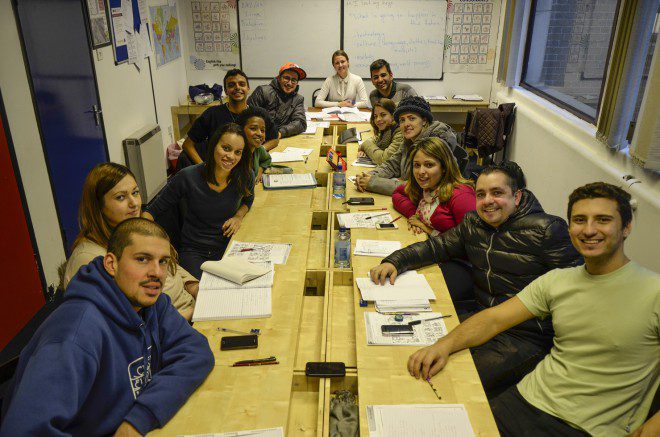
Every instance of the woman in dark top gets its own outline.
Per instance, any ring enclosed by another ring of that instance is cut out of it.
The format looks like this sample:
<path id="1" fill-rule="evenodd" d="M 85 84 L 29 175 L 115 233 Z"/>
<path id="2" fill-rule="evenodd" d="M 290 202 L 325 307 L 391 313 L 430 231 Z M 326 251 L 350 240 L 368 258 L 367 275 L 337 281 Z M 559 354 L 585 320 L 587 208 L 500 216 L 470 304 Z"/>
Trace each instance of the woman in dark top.
<path id="1" fill-rule="evenodd" d="M 243 131 L 237 124 L 230 123 L 215 131 L 208 144 L 214 144 L 214 148 L 209 148 L 205 162 L 181 170 L 167 185 L 162 192 L 148 208 L 144 216 L 151 219 L 165 213 L 179 205 L 180 201 L 184 199 L 187 209 L 181 232 L 181 247 L 179 251 L 179 263 L 190 273 L 197 278 L 201 277 L 201 264 L 208 260 L 217 260 L 221 258 L 230 239 L 239 229 L 243 218 L 253 203 L 254 177 L 250 169 L 251 154 L 249 148 L 245 146 Z"/>

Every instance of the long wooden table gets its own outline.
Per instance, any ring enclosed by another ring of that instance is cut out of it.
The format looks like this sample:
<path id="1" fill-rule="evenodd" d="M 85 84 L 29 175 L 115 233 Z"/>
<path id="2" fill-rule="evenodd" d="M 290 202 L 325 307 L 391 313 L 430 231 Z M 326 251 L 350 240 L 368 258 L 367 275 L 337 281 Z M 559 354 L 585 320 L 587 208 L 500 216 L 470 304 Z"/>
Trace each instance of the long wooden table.
<path id="1" fill-rule="evenodd" d="M 428 385 L 409 376 L 406 367 L 407 358 L 417 347 L 367 346 L 363 311 L 374 311 L 373 304 L 366 308 L 359 307 L 359 294 L 354 279 L 365 274 L 381 260 L 373 257 L 352 257 L 352 269 L 339 269 L 333 267 L 333 251 L 337 222 L 336 213 L 365 207 L 348 207 L 331 194 L 331 169 L 323 157 L 328 144 L 333 144 L 347 156 L 349 176 L 368 169 L 351 166 L 357 155 L 357 144 L 336 145 L 337 136 L 350 125 L 334 125 L 327 129 L 318 129 L 316 135 L 301 135 L 280 141 L 279 151 L 288 146 L 313 148 L 314 152 L 306 162 L 288 163 L 297 172 L 314 172 L 320 185 L 314 189 L 269 191 L 257 186 L 254 204 L 235 237 L 237 241 L 293 243 L 287 265 L 276 265 L 273 292 L 273 312 L 271 318 L 194 323 L 194 327 L 207 337 L 216 357 L 216 366 L 207 379 L 177 414 L 162 430 L 153 431 L 152 435 L 171 435 L 222 432 L 283 426 L 286 436 L 328 436 L 330 404 L 333 391 L 349 389 L 358 396 L 361 435 L 369 435 L 365 405 L 419 403 L 465 403 L 474 432 L 480 436 L 497 436 L 497 430 L 470 354 L 466 350 L 453 356 L 446 369 L 432 379 L 442 398 L 439 402 Z M 258 349 L 220 352 L 220 338 L 225 334 L 218 331 L 219 326 L 246 332 L 258 327 L 261 331 Z M 405 220 L 398 220 L 398 230 L 353 229 L 351 233 L 352 249 L 358 238 L 400 240 L 404 246 L 422 239 L 407 231 Z M 420 270 L 425 274 L 437 297 L 432 306 L 434 311 L 456 315 L 439 268 L 434 266 Z M 347 377 L 330 379 L 308 378 L 303 374 L 307 361 L 343 361 L 347 368 Z M 359 192 L 347 181 L 346 197 L 373 195 L 376 207 L 384 207 L 397 217 L 389 197 Z M 272 356 L 278 357 L 279 365 L 232 368 L 231 363 L 240 360 Z M 455 316 L 445 321 L 450 331 L 459 322 Z M 359 131 L 369 125 L 357 124 Z"/>

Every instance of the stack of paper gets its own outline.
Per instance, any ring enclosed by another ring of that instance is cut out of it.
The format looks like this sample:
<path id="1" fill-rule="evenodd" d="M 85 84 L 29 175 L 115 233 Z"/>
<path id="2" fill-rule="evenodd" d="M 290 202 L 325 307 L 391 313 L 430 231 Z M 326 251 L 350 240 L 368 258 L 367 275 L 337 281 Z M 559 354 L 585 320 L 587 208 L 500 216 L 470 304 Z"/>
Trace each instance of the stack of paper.
<path id="1" fill-rule="evenodd" d="M 244 257 L 249 261 L 253 263 L 266 262 L 271 262 L 274 264 L 286 264 L 292 245 L 292 244 L 261 243 L 249 242 L 242 242 L 233 240 L 227 249 L 225 255 L 226 257 L 237 256 Z"/>
<path id="2" fill-rule="evenodd" d="M 302 133 L 307 134 L 315 134 L 318 127 L 319 128 L 329 128 L 330 124 L 328 121 L 314 122 L 316 121 L 307 121 L 307 126 L 306 130 Z"/>
<path id="3" fill-rule="evenodd" d="M 383 213 L 373 212 L 371 213 L 347 213 L 337 214 L 337 218 L 340 226 L 347 228 L 375 228 L 377 223 L 388 223 L 392 221 L 392 216 L 388 213 Z"/>
<path id="4" fill-rule="evenodd" d="M 279 427 L 275 428 L 253 430 L 249 430 L 229 432 L 209 434 L 203 434 L 185 435 L 182 437 L 251 437 L 284 437 L 283 428 Z"/>
<path id="5" fill-rule="evenodd" d="M 481 96 L 474 94 L 470 94 L 472 95 L 454 95 L 453 98 L 457 100 L 470 101 L 483 101 L 483 99 Z"/>
<path id="6" fill-rule="evenodd" d="M 440 95 L 434 95 L 430 96 L 423 96 L 425 100 L 430 101 L 445 101 L 448 99 L 444 96 Z"/>
<path id="7" fill-rule="evenodd" d="M 398 241 L 391 241 L 369 240 L 358 239 L 354 251 L 354 255 L 373 256 L 383 258 L 395 251 L 401 249 L 401 243 Z"/>
<path id="8" fill-rule="evenodd" d="M 306 157 L 312 153 L 313 149 L 309 149 L 293 147 L 288 147 L 281 152 L 270 152 L 271 158 L 273 163 L 289 162 L 302 161 L 306 161 Z"/>
<path id="9" fill-rule="evenodd" d="M 273 266 L 269 265 L 269 273 L 240 285 L 204 271 L 201 279 L 192 320 L 193 322 L 215 320 L 270 317 L 272 313 L 272 289 L 274 277 Z"/>
<path id="10" fill-rule="evenodd" d="M 360 111 L 353 113 L 342 113 L 338 114 L 339 119 L 346 122 L 352 123 L 356 123 L 367 122 L 370 120 L 371 114 L 370 112 L 365 112 Z"/>
<path id="11" fill-rule="evenodd" d="M 306 119 L 307 121 L 316 120 L 322 120 L 326 121 L 339 120 L 338 116 L 335 114 L 328 114 L 320 111 L 318 112 L 306 112 Z"/>
<path id="12" fill-rule="evenodd" d="M 356 278 L 356 283 L 362 295 L 362 299 L 366 301 L 397 300 L 424 299 L 435 300 L 435 295 L 428 282 L 424 276 L 414 271 L 408 271 L 396 277 L 394 285 L 390 284 L 389 278 L 384 285 L 376 284 L 368 277 Z"/>
<path id="13" fill-rule="evenodd" d="M 408 300 L 397 300 L 393 301 L 389 300 L 380 300 L 375 302 L 375 310 L 381 313 L 409 313 L 430 312 L 431 310 L 430 304 L 428 299 L 410 299 Z"/>
<path id="14" fill-rule="evenodd" d="M 263 177 L 263 185 L 264 189 L 284 189 L 307 188 L 316 188 L 317 182 L 313 174 L 309 173 L 304 174 L 265 174 Z"/>
<path id="15" fill-rule="evenodd" d="M 354 107 L 343 107 L 335 106 L 333 107 L 323 108 L 321 113 L 328 114 L 339 114 L 352 113 L 357 114 L 360 112 L 358 108 Z"/>
<path id="16" fill-rule="evenodd" d="M 433 344 L 440 338 L 447 334 L 447 330 L 443 319 L 430 320 L 425 322 L 423 320 L 432 319 L 442 315 L 439 313 L 425 313 L 424 315 L 404 316 L 403 322 L 396 322 L 393 315 L 387 315 L 374 312 L 364 312 L 365 319 L 366 335 L 368 345 L 409 345 L 424 346 Z M 403 335 L 383 336 L 381 328 L 384 325 L 406 324 L 417 320 L 422 320 L 422 323 L 413 325 L 413 335 Z"/>
<path id="17" fill-rule="evenodd" d="M 397 437 L 401 436 L 416 437 L 434 436 L 439 437 L 474 437 L 474 432 L 471 426 L 465 406 L 461 404 L 411 404 L 407 405 L 367 405 L 367 415 L 370 437 Z"/>
<path id="18" fill-rule="evenodd" d="M 369 167 L 373 168 L 377 166 L 370 158 L 365 156 L 366 157 L 361 157 L 356 159 L 353 163 L 354 166 L 363 167 Z"/>

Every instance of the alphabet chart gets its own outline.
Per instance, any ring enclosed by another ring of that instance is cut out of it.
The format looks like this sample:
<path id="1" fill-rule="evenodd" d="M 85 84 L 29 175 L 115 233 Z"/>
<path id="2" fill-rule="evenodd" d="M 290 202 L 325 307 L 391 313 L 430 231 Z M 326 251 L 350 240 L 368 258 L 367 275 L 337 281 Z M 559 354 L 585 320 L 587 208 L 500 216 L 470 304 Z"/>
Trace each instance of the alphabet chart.
<path id="1" fill-rule="evenodd" d="M 496 51 L 497 34 L 499 22 L 500 8 L 500 0 L 449 0 L 448 4 L 445 46 L 445 71 L 452 72 L 492 73 L 493 69 Z"/>

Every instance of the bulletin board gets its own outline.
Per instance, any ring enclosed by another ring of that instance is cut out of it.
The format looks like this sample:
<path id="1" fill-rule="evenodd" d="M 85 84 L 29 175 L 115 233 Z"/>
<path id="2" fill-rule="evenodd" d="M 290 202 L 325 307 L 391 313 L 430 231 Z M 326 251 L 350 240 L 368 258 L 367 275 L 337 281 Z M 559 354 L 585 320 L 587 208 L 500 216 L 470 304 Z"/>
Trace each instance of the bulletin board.
<path id="1" fill-rule="evenodd" d="M 112 35 L 112 42 L 114 55 L 116 64 L 125 63 L 128 59 L 128 48 L 126 42 L 122 11 L 122 0 L 107 0 L 110 8 Z M 144 17 L 141 17 L 139 0 L 123 0 L 128 1 L 132 4 L 133 22 L 133 31 L 138 33 L 142 20 L 147 20 L 146 11 L 143 11 Z M 146 6 L 146 0 L 142 0 L 144 3 Z"/>

